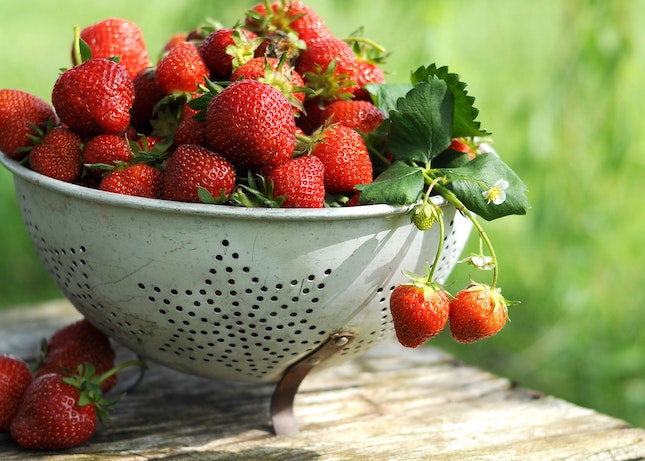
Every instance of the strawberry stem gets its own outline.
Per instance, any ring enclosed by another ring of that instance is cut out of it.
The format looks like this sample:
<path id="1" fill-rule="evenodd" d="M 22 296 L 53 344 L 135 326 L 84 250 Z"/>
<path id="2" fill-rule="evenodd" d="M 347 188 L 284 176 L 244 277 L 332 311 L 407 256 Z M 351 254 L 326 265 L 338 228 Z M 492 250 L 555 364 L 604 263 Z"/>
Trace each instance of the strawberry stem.
<path id="1" fill-rule="evenodd" d="M 484 229 L 475 217 L 458 198 L 454 193 L 440 184 L 436 183 L 434 186 L 442 196 L 457 208 L 466 218 L 470 220 L 488 249 L 493 266 L 493 275 L 490 287 L 494 289 L 497 283 L 499 271 L 496 255 L 492 244 Z"/>
<path id="2" fill-rule="evenodd" d="M 74 60 L 77 64 L 81 64 L 83 61 L 82 55 L 80 47 L 80 27 L 77 25 L 75 25 L 73 31 L 74 31 L 73 50 L 74 56 Z"/>

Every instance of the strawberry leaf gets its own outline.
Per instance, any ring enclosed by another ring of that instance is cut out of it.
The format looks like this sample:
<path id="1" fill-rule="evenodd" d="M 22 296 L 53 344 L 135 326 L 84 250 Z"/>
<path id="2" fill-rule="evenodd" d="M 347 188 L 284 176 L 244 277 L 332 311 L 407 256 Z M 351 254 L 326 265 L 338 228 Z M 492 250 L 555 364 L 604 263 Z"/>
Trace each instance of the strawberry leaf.
<path id="1" fill-rule="evenodd" d="M 527 187 L 515 172 L 494 153 L 485 153 L 459 167 L 441 169 L 437 176 L 443 176 L 449 181 L 447 186 L 469 210 L 487 220 L 491 220 L 513 214 L 525 214 L 530 205 L 526 196 Z M 491 187 L 500 179 L 508 181 L 508 187 L 505 191 L 506 197 L 502 203 L 494 204 L 487 199 L 484 194 Z"/>
<path id="2" fill-rule="evenodd" d="M 491 134 L 480 129 L 480 122 L 475 120 L 480 111 L 473 106 L 475 98 L 467 94 L 466 88 L 467 84 L 460 81 L 460 75 L 448 72 L 448 67 L 444 66 L 437 68 L 436 64 L 432 64 L 426 67 L 421 67 L 412 73 L 411 77 L 411 81 L 413 85 L 426 81 L 432 77 L 438 78 L 445 82 L 450 90 L 454 98 L 454 115 L 452 129 L 452 137 L 485 136 Z"/>
<path id="3" fill-rule="evenodd" d="M 421 168 L 409 165 L 403 162 L 398 161 L 393 163 L 371 183 L 356 186 L 356 189 L 360 191 L 360 202 L 366 204 L 370 203 L 374 204 L 381 203 L 396 205 L 402 205 L 414 203 L 419 199 L 424 190 L 424 182 L 423 171 Z"/>
<path id="4" fill-rule="evenodd" d="M 395 110 L 391 110 L 389 115 L 391 121 L 388 146 L 390 152 L 399 160 L 427 163 L 442 152 L 450 145 L 453 116 L 453 97 L 445 82 L 435 77 L 431 77 L 426 81 L 417 83 L 404 97 L 397 100 Z"/>

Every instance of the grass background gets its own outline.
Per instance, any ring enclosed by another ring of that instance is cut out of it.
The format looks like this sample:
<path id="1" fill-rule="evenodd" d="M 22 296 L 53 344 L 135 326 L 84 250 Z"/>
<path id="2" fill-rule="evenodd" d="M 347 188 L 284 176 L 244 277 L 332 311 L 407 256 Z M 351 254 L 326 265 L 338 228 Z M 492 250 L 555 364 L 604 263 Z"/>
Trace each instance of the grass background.
<path id="1" fill-rule="evenodd" d="M 645 428 L 645 348 L 642 232 L 644 204 L 641 194 L 645 167 L 641 100 L 645 90 L 644 68 L 645 33 L 639 22 L 645 14 L 644 0 L 544 0 L 536 3 L 507 0 L 434 0 L 430 1 L 340 0 L 311 0 L 307 3 L 319 12 L 338 36 L 348 35 L 359 26 L 393 53 L 386 68 L 390 82 L 406 81 L 411 69 L 434 62 L 462 75 L 481 112 L 479 120 L 494 136 L 496 149 L 528 184 L 533 207 L 527 216 L 505 218 L 485 225 L 500 258 L 500 285 L 507 298 L 522 301 L 510 311 L 512 323 L 494 338 L 468 346 L 457 345 L 444 333 L 432 342 L 465 360 L 529 386 L 624 419 Z M 48 100 L 59 68 L 68 66 L 73 24 L 84 26 L 115 15 L 138 22 L 153 56 L 174 32 L 187 30 L 209 16 L 231 26 L 254 1 L 205 1 L 179 2 L 166 0 L 138 3 L 123 0 L 47 1 L 25 0 L 0 4 L 0 88 L 20 88 Z M 0 168 L 0 308 L 60 297 L 35 255 L 19 215 L 9 173 Z M 466 283 L 470 274 L 466 268 L 458 268 L 452 278 L 456 286 Z"/>

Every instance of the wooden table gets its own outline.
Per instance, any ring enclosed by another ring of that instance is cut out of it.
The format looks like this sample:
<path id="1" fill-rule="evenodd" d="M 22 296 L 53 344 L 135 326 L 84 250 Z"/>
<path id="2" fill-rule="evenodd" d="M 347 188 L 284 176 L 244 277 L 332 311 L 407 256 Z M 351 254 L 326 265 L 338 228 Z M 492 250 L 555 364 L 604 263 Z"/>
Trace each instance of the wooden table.
<path id="1" fill-rule="evenodd" d="M 384 344 L 348 364 L 312 373 L 303 382 L 296 397 L 294 408 L 300 431 L 296 434 L 274 436 L 268 406 L 275 386 L 226 383 L 189 376 L 152 364 L 139 385 L 118 403 L 110 421 L 104 424 L 86 445 L 67 452 L 27 452 L 17 447 L 7 434 L 0 434 L 0 459 L 5 461 L 34 459 L 45 460 L 291 460 L 506 460 L 645 460 L 645 430 L 632 427 L 622 421 L 513 384 L 508 380 L 463 364 L 444 352 L 430 347 L 410 351 L 395 344 Z M 0 351 L 24 357 L 33 356 L 41 339 L 50 335 L 55 329 L 79 318 L 79 314 L 65 301 L 0 311 Z M 127 358 L 128 351 L 118 350 L 119 357 Z"/>

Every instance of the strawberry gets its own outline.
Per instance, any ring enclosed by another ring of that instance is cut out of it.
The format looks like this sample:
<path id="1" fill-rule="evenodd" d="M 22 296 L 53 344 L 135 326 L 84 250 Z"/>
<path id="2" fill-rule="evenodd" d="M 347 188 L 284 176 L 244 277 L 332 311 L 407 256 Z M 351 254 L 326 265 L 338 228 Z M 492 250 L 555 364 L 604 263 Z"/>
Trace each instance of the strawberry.
<path id="1" fill-rule="evenodd" d="M 108 404 L 103 398 L 100 388 L 101 381 L 106 375 L 96 378 L 92 365 L 82 368 L 83 372 L 71 377 L 64 377 L 56 373 L 44 374 L 35 379 L 27 388 L 19 409 L 11 422 L 10 431 L 12 438 L 23 448 L 39 450 L 61 450 L 68 449 L 81 445 L 90 439 L 97 429 L 98 417 L 105 415 Z"/>
<path id="2" fill-rule="evenodd" d="M 141 132 L 150 132 L 151 128 L 150 120 L 153 118 L 155 107 L 165 95 L 158 86 L 155 77 L 155 69 L 151 67 L 145 69 L 135 76 L 133 80 L 134 96 L 133 104 L 130 110 L 131 117 L 130 124 Z"/>
<path id="3" fill-rule="evenodd" d="M 212 99 L 208 105 L 206 112 L 206 137 L 211 149 L 228 159 L 240 170 L 268 165 L 275 166 L 291 158 L 295 148 L 295 119 L 291 104 L 284 95 L 270 85 L 254 80 L 241 80 L 230 85 Z"/>
<path id="4" fill-rule="evenodd" d="M 235 186 L 236 176 L 234 166 L 227 160 L 221 156 L 201 146 L 189 144 L 183 144 L 178 147 L 168 160 L 162 178 L 162 199 L 190 202 L 201 202 L 199 191 L 200 187 L 204 189 L 216 200 L 223 196 L 227 198 Z"/>
<path id="5" fill-rule="evenodd" d="M 132 152 L 128 141 L 125 136 L 114 134 L 103 134 L 92 137 L 87 141 L 83 150 L 83 161 L 91 173 L 97 177 L 101 176 L 106 172 L 105 168 L 93 167 L 88 165 L 99 164 L 108 165 L 112 166 L 118 162 L 128 163 L 131 160 Z"/>
<path id="6" fill-rule="evenodd" d="M 271 170 L 267 177 L 267 182 L 273 183 L 273 196 L 278 197 L 284 196 L 285 200 L 280 206 L 285 207 L 314 208 L 322 208 L 325 202 L 324 169 L 322 161 L 314 155 L 310 155 L 289 160 Z"/>
<path id="7" fill-rule="evenodd" d="M 157 65 L 155 73 L 155 77 L 158 87 L 164 94 L 168 95 L 179 92 L 186 92 L 191 93 L 198 90 L 198 85 L 204 83 L 204 78 L 210 78 L 210 73 L 195 44 L 187 41 L 178 44 L 172 48 L 162 57 Z"/>
<path id="8" fill-rule="evenodd" d="M 450 330 L 454 339 L 462 343 L 471 343 L 494 335 L 502 329 L 506 322 L 508 316 L 506 300 L 502 296 L 499 290 L 483 284 L 474 283 L 458 293 L 450 303 Z"/>
<path id="9" fill-rule="evenodd" d="M 99 185 L 100 190 L 127 195 L 151 198 L 158 198 L 160 195 L 162 171 L 152 166 L 144 164 L 135 164 L 121 169 L 117 169 L 107 174 L 101 181 Z"/>
<path id="10" fill-rule="evenodd" d="M 33 170 L 44 175 L 63 181 L 71 182 L 80 178 L 82 172 L 81 149 L 82 138 L 73 131 L 64 127 L 56 127 L 46 134 L 42 141 L 32 149 L 29 158 L 29 164 Z"/>
<path id="11" fill-rule="evenodd" d="M 199 52 L 207 66 L 210 72 L 211 78 L 215 80 L 227 80 L 231 79 L 231 73 L 235 69 L 254 57 L 255 49 L 257 48 L 258 42 L 254 39 L 258 36 L 250 31 L 246 31 L 239 29 L 223 28 L 211 32 L 198 46 Z"/>
<path id="12" fill-rule="evenodd" d="M 0 89 L 0 151 L 11 158 L 20 159 L 28 153 L 24 149 L 33 145 L 31 137 L 37 134 L 33 127 L 43 127 L 48 124 L 56 125 L 58 120 L 53 107 L 38 97 L 22 90 L 12 89 Z"/>
<path id="13" fill-rule="evenodd" d="M 296 71 L 302 75 L 307 86 L 313 89 L 318 97 L 326 101 L 331 101 L 337 99 L 346 99 L 350 97 L 352 92 L 356 90 L 356 82 L 358 74 L 358 60 L 351 47 L 341 39 L 335 38 L 328 38 L 316 41 L 303 50 L 296 66 Z"/>
<path id="14" fill-rule="evenodd" d="M 448 320 L 450 301 L 446 293 L 442 290 L 430 283 L 412 282 L 398 285 L 392 292 L 390 298 L 390 309 L 397 339 L 404 347 L 415 348 L 420 346 L 440 332 L 445 326 Z"/>
<path id="15" fill-rule="evenodd" d="M 385 83 L 385 75 L 380 66 L 376 63 L 371 61 L 358 59 L 358 66 L 356 82 L 358 88 L 354 93 L 355 98 L 370 101 L 371 97 L 367 91 L 363 89 L 364 86 L 371 83 L 375 83 L 380 84 Z"/>
<path id="16" fill-rule="evenodd" d="M 33 379 L 28 366 L 24 361 L 16 357 L 5 354 L 0 354 L 0 432 L 8 432 L 12 420 L 19 408 L 24 394 L 27 388 Z"/>
<path id="17" fill-rule="evenodd" d="M 260 35 L 265 36 L 276 31 L 293 32 L 308 46 L 318 40 L 334 36 L 325 23 L 324 19 L 311 8 L 300 1 L 275 1 L 270 3 L 265 2 L 257 4 L 247 13 L 246 26 Z"/>
<path id="18" fill-rule="evenodd" d="M 55 109 L 62 122 L 76 131 L 82 136 L 91 136 L 104 133 L 117 133 L 126 129 L 130 122 L 130 112 L 134 99 L 134 90 L 132 79 L 125 68 L 113 61 L 102 58 L 92 58 L 62 73 L 57 80 L 52 91 L 52 102 Z"/>
<path id="19" fill-rule="evenodd" d="M 475 148 L 472 142 L 464 138 L 452 138 L 451 143 L 448 149 L 460 153 L 468 154 L 467 155 L 471 160 L 475 158 L 476 154 L 475 153 Z"/>
<path id="20" fill-rule="evenodd" d="M 52 372 L 67 376 L 76 371 L 79 365 L 91 363 L 98 373 L 104 373 L 114 367 L 115 353 L 108 337 L 94 326 L 85 318 L 57 330 L 43 347 L 43 356 L 36 369 L 35 377 Z M 106 392 L 116 385 L 118 376 L 113 375 L 101 383 L 102 392 Z"/>
<path id="21" fill-rule="evenodd" d="M 231 81 L 236 81 L 242 79 L 254 79 L 270 85 L 277 89 L 294 105 L 297 114 L 304 109 L 303 104 L 305 100 L 305 92 L 300 90 L 305 86 L 302 77 L 295 70 L 295 69 L 276 58 L 266 57 L 257 57 L 249 60 L 234 71 L 231 76 Z"/>
<path id="22" fill-rule="evenodd" d="M 321 139 L 313 144 L 312 154 L 320 158 L 324 164 L 325 172 L 325 186 L 328 193 L 353 193 L 356 185 L 365 184 L 372 182 L 372 165 L 370 157 L 362 137 L 357 131 L 340 124 L 324 126 L 319 135 Z"/>
<path id="23" fill-rule="evenodd" d="M 82 318 L 55 331 L 49 339 L 48 344 L 48 349 L 52 350 L 65 347 L 67 343 L 73 340 L 79 340 L 84 342 L 91 348 L 96 348 L 104 349 L 110 347 L 110 342 L 108 337 L 98 329 L 86 318 Z"/>
<path id="24" fill-rule="evenodd" d="M 366 134 L 373 132 L 386 118 L 382 111 L 375 105 L 369 101 L 361 100 L 346 100 L 348 101 L 339 100 L 331 103 L 326 106 L 322 112 L 320 119 L 332 122 L 337 122 Z"/>
<path id="25" fill-rule="evenodd" d="M 119 57 L 119 64 L 125 68 L 132 78 L 150 65 L 150 61 L 143 34 L 138 25 L 125 19 L 117 18 L 110 18 L 86 27 L 80 31 L 80 38 L 86 42 L 95 58 L 108 58 Z M 75 54 L 71 53 L 74 65 L 81 64 L 75 61 Z"/>
<path id="26" fill-rule="evenodd" d="M 186 103 L 183 107 L 180 120 L 174 132 L 174 142 L 176 147 L 182 144 L 194 144 L 206 147 L 207 144 L 206 139 L 205 122 L 194 117 L 200 112 L 197 110 L 192 108 Z"/>

